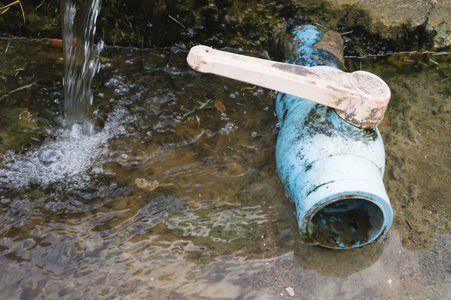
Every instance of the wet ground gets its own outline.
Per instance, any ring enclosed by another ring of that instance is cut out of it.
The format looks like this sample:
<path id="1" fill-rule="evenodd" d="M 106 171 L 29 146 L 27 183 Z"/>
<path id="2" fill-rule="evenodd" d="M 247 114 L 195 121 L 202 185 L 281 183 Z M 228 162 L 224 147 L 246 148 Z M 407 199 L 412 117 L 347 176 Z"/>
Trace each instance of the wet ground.
<path id="1" fill-rule="evenodd" d="M 0 210 L 0 295 L 2 299 L 114 299 L 181 299 L 223 298 L 264 299 L 445 299 L 450 293 L 450 181 L 451 139 L 449 133 L 451 106 L 450 53 L 402 54 L 369 58 L 346 58 L 348 71 L 361 69 L 377 73 L 390 85 L 393 95 L 386 117 L 379 128 L 384 138 L 387 157 L 384 181 L 395 212 L 394 225 L 385 239 L 380 243 L 349 251 L 334 251 L 300 244 L 296 229 L 294 206 L 286 196 L 276 174 L 274 152 L 278 129 L 274 108 L 275 92 L 190 70 L 185 61 L 187 50 L 174 47 L 143 51 L 107 47 L 100 57 L 103 68 L 93 81 L 94 99 L 91 117 L 99 132 L 91 136 L 82 135 L 79 129 L 62 129 L 62 54 L 60 49 L 51 48 L 43 41 L 1 40 L 0 45 Z M 266 57 L 264 52 L 244 52 L 251 56 Z"/>

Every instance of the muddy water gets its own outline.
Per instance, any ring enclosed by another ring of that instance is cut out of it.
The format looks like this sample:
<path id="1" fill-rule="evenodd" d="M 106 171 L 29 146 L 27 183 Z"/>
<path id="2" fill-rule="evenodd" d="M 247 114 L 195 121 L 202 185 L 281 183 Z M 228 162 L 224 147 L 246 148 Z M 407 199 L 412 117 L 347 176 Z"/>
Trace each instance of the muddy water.
<path id="1" fill-rule="evenodd" d="M 450 292 L 449 268 L 451 243 L 449 232 L 450 137 L 449 132 L 450 102 L 449 55 L 396 55 L 375 59 L 347 59 L 348 70 L 362 69 L 372 71 L 386 80 L 392 89 L 393 98 L 381 129 L 386 146 L 387 158 L 385 183 L 395 211 L 395 223 L 384 241 L 360 249 L 335 251 L 301 245 L 297 235 L 293 204 L 286 197 L 275 170 L 274 149 L 278 128 L 273 108 L 275 94 L 270 91 L 209 75 L 195 73 L 185 64 L 186 50 L 177 48 L 143 51 L 107 48 L 101 56 L 101 71 L 93 80 L 93 104 L 91 110 L 98 133 L 87 137 L 76 130 L 61 129 L 63 99 L 61 50 L 48 47 L 45 42 L 0 41 L 1 64 L 0 111 L 0 294 L 2 299 L 142 299 L 200 299 L 205 298 L 292 299 L 444 299 Z M 260 53 L 244 53 L 259 57 Z"/>

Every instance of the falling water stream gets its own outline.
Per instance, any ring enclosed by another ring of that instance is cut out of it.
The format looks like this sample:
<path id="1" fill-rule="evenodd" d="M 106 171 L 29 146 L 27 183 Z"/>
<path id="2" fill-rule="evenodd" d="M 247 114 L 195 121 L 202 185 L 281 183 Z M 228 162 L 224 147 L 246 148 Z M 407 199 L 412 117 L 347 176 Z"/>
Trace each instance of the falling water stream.
<path id="1" fill-rule="evenodd" d="M 61 4 L 62 18 L 64 74 L 63 78 L 64 94 L 63 104 L 65 117 L 59 120 L 63 126 L 54 128 L 53 138 L 49 138 L 39 147 L 31 149 L 20 155 L 9 150 L 3 157 L 5 168 L 0 169 L 0 186 L 5 186 L 16 190 L 28 188 L 32 185 L 47 186 L 57 183 L 61 183 L 66 187 L 77 187 L 84 184 L 89 178 L 87 172 L 96 173 L 96 168 L 92 165 L 102 155 L 107 155 L 106 146 L 107 140 L 115 135 L 116 126 L 110 127 L 111 122 L 106 125 L 101 132 L 96 132 L 93 122 L 88 118 L 93 99 L 91 88 L 92 79 L 99 69 L 100 65 L 97 57 L 103 47 L 103 43 L 94 44 L 95 25 L 100 9 L 100 0 L 62 0 Z"/>
<path id="2" fill-rule="evenodd" d="M 67 125 L 70 126 L 76 123 L 81 124 L 85 133 L 89 134 L 93 134 L 93 127 L 88 118 L 89 109 L 92 104 L 93 98 L 91 90 L 91 82 L 94 76 L 99 71 L 99 62 L 96 56 L 99 54 L 103 46 L 102 41 L 94 46 L 94 37 L 96 29 L 96 23 L 97 17 L 100 11 L 100 0 L 61 0 L 62 24 L 64 59 L 64 109 Z"/>

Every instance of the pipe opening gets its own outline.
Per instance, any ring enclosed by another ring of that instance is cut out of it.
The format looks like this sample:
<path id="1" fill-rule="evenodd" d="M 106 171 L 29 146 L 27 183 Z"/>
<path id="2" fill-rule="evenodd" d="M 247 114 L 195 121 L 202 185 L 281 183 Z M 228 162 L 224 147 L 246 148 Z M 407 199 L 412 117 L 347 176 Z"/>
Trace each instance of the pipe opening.
<path id="1" fill-rule="evenodd" d="M 356 199 L 345 199 L 334 202 L 320 209 L 312 218 L 309 225 L 310 236 L 317 244 L 331 248 L 349 248 L 362 246 L 373 241 L 381 234 L 384 224 L 384 215 L 380 207 L 371 201 L 358 198 Z"/>

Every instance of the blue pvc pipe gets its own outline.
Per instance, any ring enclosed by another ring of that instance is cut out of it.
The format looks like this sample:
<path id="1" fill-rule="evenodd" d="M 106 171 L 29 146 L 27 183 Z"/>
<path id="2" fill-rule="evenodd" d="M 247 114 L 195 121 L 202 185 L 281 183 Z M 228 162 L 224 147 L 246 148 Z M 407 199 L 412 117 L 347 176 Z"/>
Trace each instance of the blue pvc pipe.
<path id="1" fill-rule="evenodd" d="M 344 249 L 358 247 L 375 242 L 387 233 L 392 223 L 393 213 L 382 180 L 385 162 L 384 146 L 378 129 L 363 129 L 355 127 L 342 120 L 332 108 L 279 92 L 276 103 L 276 111 L 281 128 L 276 145 L 276 160 L 279 176 L 286 190 L 295 203 L 300 236 L 303 242 L 336 249 Z M 327 51 L 311 48 L 323 38 L 323 33 L 310 24 L 295 28 L 291 39 L 286 44 L 288 54 L 287 63 L 311 67 L 318 67 L 339 70 L 339 61 Z"/>

